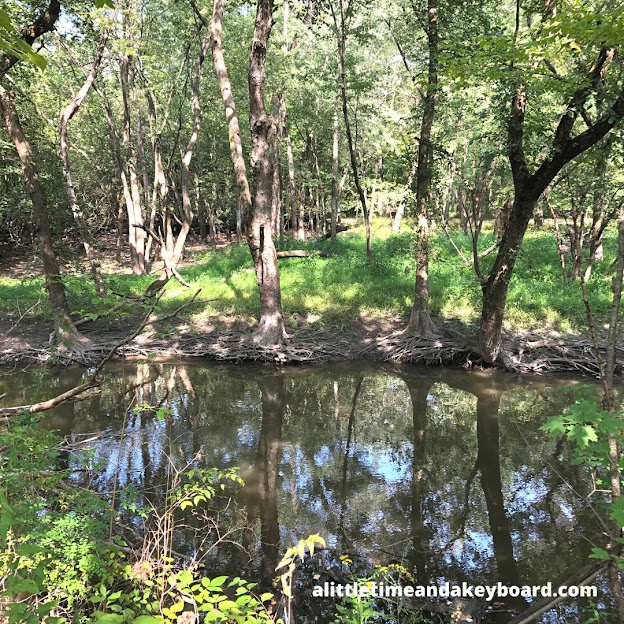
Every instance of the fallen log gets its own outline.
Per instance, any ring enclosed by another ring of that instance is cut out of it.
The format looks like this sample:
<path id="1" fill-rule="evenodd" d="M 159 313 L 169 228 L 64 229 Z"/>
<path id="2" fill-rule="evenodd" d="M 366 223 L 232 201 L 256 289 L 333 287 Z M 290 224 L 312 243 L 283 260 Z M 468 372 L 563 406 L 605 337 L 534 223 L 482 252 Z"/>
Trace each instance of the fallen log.
<path id="1" fill-rule="evenodd" d="M 332 257 L 332 253 L 321 251 L 315 251 L 311 252 L 304 250 L 288 250 L 284 251 L 277 251 L 277 259 L 289 258 L 312 257 L 316 256 L 323 257 Z"/>

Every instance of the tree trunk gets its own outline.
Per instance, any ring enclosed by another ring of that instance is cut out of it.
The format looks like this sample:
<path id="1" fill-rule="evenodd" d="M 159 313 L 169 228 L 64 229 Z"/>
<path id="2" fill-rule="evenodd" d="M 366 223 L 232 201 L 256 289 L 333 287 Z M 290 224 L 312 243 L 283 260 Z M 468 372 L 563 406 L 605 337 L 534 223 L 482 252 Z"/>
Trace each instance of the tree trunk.
<path id="1" fill-rule="evenodd" d="M 161 244 L 161 257 L 164 265 L 162 273 L 156 281 L 148 287 L 148 292 L 153 295 L 156 291 L 161 289 L 173 276 L 186 285 L 177 272 L 177 266 L 181 259 L 193 218 L 190 183 L 190 166 L 197 143 L 201 123 L 200 86 L 202 67 L 210 42 L 210 31 L 206 28 L 199 55 L 191 84 L 193 115 L 193 126 L 186 150 L 181 153 L 181 185 L 183 220 L 180 231 L 174 242 L 169 213 L 164 212 L 166 234 L 164 244 Z"/>
<path id="2" fill-rule="evenodd" d="M 25 136 L 14 103 L 14 95 L 6 91 L 0 84 L 0 105 L 9 137 L 14 145 L 22 164 L 23 177 L 25 186 L 32 203 L 36 236 L 39 241 L 39 247 L 44 269 L 45 283 L 54 317 L 55 327 L 55 340 L 59 348 L 65 351 L 74 351 L 88 343 L 87 339 L 79 333 L 70 317 L 65 291 L 56 255 L 54 250 L 50 225 L 44 195 L 30 145 Z"/>
<path id="3" fill-rule="evenodd" d="M 294 236 L 296 235 L 299 240 L 304 240 L 299 235 L 299 231 L 297 226 L 296 195 L 294 158 L 290 133 L 290 127 L 287 115 L 285 115 L 284 131 L 286 138 L 288 170 L 289 184 L 290 210 L 291 230 Z"/>
<path id="4" fill-rule="evenodd" d="M 410 171 L 405 188 L 405 195 L 407 196 L 411 193 L 418 166 L 418 149 L 415 153 Z M 400 226 L 404 215 L 406 203 L 406 199 L 404 197 L 400 202 L 393 221 L 392 228 L 393 232 L 398 233 L 400 232 Z"/>
<path id="5" fill-rule="evenodd" d="M 276 252 L 271 234 L 271 214 L 273 173 L 272 169 L 271 148 L 275 138 L 275 123 L 265 110 L 266 57 L 267 47 L 273 22 L 273 0 L 258 0 L 255 25 L 249 60 L 248 76 L 250 103 L 250 121 L 252 145 L 251 161 L 253 168 L 255 185 L 253 215 L 250 226 L 250 247 L 256 273 L 256 279 L 260 293 L 260 322 L 253 341 L 266 346 L 283 344 L 287 338 L 282 312 L 280 283 Z"/>
<path id="6" fill-rule="evenodd" d="M 108 37 L 108 31 L 105 31 L 102 36 L 98 45 L 91 70 L 81 88 L 74 98 L 61 113 L 59 136 L 60 140 L 60 153 L 63 165 L 62 169 L 70 208 L 79 231 L 88 261 L 90 266 L 97 293 L 102 297 L 106 295 L 106 288 L 102 277 L 100 264 L 97 258 L 93 245 L 93 239 L 75 194 L 71 172 L 68 147 L 68 124 L 72 117 L 76 114 L 88 93 L 98 72 Z"/>
<path id="7" fill-rule="evenodd" d="M 332 13 L 337 37 L 339 81 L 343 115 L 348 146 L 354 181 L 362 207 L 365 226 L 367 256 L 370 257 L 372 252 L 370 222 L 369 213 L 365 193 L 359 177 L 356 151 L 352 135 L 348 112 L 348 105 L 346 87 L 345 58 L 345 50 L 347 33 L 342 0 L 340 0 L 339 5 L 340 15 L 336 16 L 332 6 Z M 341 19 L 339 24 L 338 17 Z"/>
<path id="8" fill-rule="evenodd" d="M 336 242 L 336 230 L 338 219 L 338 209 L 339 205 L 338 190 L 339 162 L 339 132 L 338 113 L 339 101 L 337 97 L 334 104 L 333 127 L 332 165 L 332 185 L 331 208 L 331 242 L 334 246 Z"/>
<path id="9" fill-rule="evenodd" d="M 281 295 L 276 254 L 271 235 L 270 218 L 272 174 L 269 155 L 269 134 L 271 122 L 264 109 L 264 95 L 266 48 L 272 24 L 272 0 L 259 0 L 253 39 L 250 55 L 248 76 L 250 96 L 250 121 L 253 145 L 252 158 L 256 182 L 255 204 L 252 212 L 252 205 L 234 100 L 221 46 L 223 0 L 215 0 L 212 20 L 210 29 L 214 63 L 221 92 L 225 105 L 229 131 L 230 147 L 241 208 L 247 229 L 249 245 L 255 269 L 260 296 L 260 323 L 254 337 L 255 341 L 263 345 L 283 344 L 286 334 L 281 307 Z"/>
<path id="10" fill-rule="evenodd" d="M 504 366 L 507 364 L 505 357 L 501 352 L 501 342 L 502 324 L 509 284 L 520 247 L 534 209 L 537 199 L 524 198 L 522 193 L 519 193 L 513 203 L 505 229 L 503 233 L 495 263 L 483 288 L 483 303 L 479 331 L 480 350 L 483 357 L 490 363 L 498 362 Z M 500 355 L 504 356 L 499 360 Z"/>
<path id="11" fill-rule="evenodd" d="M 603 46 L 587 77 L 587 83 L 580 86 L 572 95 L 553 135 L 551 150 L 534 172 L 530 172 L 524 150 L 524 137 L 526 98 L 524 84 L 517 83 L 511 103 L 508 125 L 509 157 L 514 185 L 514 200 L 496 260 L 483 289 L 483 304 L 479 332 L 481 354 L 487 362 L 506 364 L 506 354 L 501 352 L 501 334 L 508 287 L 517 255 L 537 201 L 548 186 L 565 165 L 603 139 L 624 115 L 624 89 L 620 90 L 616 99 L 589 128 L 579 134 L 572 135 L 572 130 L 588 99 L 603 79 L 614 57 L 615 48 Z"/>
<path id="12" fill-rule="evenodd" d="M 428 86 L 424 101 L 424 106 L 418 150 L 418 162 L 416 176 L 416 211 L 418 218 L 417 266 L 413 304 L 410 318 L 405 334 L 426 336 L 435 334 L 436 328 L 429 314 L 428 265 L 429 227 L 429 212 L 432 152 L 431 135 L 438 92 L 438 75 L 437 71 L 438 59 L 438 11 L 437 0 L 428 0 L 426 35 L 427 33 L 429 59 L 428 64 Z"/>
<path id="13" fill-rule="evenodd" d="M 126 198 L 128 217 L 128 237 L 131 259 L 131 265 L 133 273 L 138 275 L 146 273 L 145 254 L 145 233 L 141 227 L 143 223 L 141 195 L 136 169 L 137 155 L 132 143 L 129 83 L 129 74 L 132 58 L 128 56 L 123 56 L 120 61 L 120 79 L 122 91 L 124 129 L 123 134 L 123 142 L 125 149 L 125 156 L 124 171 L 128 187 Z"/>

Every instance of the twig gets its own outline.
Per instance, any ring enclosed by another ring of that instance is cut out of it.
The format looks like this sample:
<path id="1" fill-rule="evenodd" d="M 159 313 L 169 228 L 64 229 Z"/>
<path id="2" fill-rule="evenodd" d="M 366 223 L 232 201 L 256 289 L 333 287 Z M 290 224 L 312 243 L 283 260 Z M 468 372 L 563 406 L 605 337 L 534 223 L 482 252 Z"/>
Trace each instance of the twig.
<path id="1" fill-rule="evenodd" d="M 157 322 L 163 321 L 176 315 L 183 309 L 191 305 L 202 289 L 198 289 L 194 294 L 189 301 L 175 309 L 174 311 L 162 317 L 150 320 L 152 314 L 155 307 L 162 296 L 162 292 L 154 301 L 138 328 L 129 336 L 123 339 L 110 349 L 108 353 L 99 363 L 96 367 L 94 373 L 88 381 L 65 392 L 49 400 L 29 405 L 0 408 L 0 417 L 6 417 L 21 413 L 34 413 L 48 410 L 77 396 L 89 389 L 99 386 L 101 383 L 97 378 L 103 367 L 113 356 L 119 349 L 133 340 L 136 336 L 140 334 L 147 325 Z"/>

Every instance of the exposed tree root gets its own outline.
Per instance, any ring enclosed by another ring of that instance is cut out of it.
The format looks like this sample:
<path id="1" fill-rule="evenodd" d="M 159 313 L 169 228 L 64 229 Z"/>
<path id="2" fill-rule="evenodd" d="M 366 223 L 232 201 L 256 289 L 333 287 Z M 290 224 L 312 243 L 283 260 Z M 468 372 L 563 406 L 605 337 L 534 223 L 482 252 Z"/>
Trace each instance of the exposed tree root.
<path id="1" fill-rule="evenodd" d="M 248 331 L 213 332 L 209 334 L 181 331 L 166 338 L 145 334 L 119 344 L 119 336 L 114 336 L 98 341 L 94 337 L 86 344 L 65 352 L 51 350 L 45 345 L 0 350 L 0 365 L 21 362 L 95 365 L 109 352 L 118 357 L 141 357 L 156 356 L 166 358 L 203 357 L 207 359 L 232 362 L 253 361 L 292 364 L 361 359 L 402 363 L 418 363 L 432 365 L 448 364 L 468 366 L 486 366 L 480 355 L 476 340 L 451 328 L 441 326 L 438 336 L 428 337 L 409 336 L 404 332 L 382 335 L 343 332 L 298 330 L 283 346 L 265 346 L 254 341 L 254 335 Z M 591 341 L 581 336 L 567 336 L 559 338 L 549 338 L 528 332 L 504 338 L 505 368 L 513 372 L 532 373 L 572 372 L 589 376 L 597 376 L 598 370 Z M 624 343 L 616 348 L 616 373 L 624 373 Z M 152 318 L 146 323 L 161 322 L 163 318 Z M 604 351 L 605 344 L 599 340 L 600 351 Z"/>
<path id="2" fill-rule="evenodd" d="M 599 369 L 594 353 L 592 342 L 588 338 L 567 336 L 559 339 L 550 339 L 528 332 L 524 332 L 513 337 L 508 336 L 503 340 L 505 369 L 519 373 L 537 373 L 572 372 L 593 376 L 598 375 Z M 431 338 L 411 336 L 398 332 L 388 336 L 378 337 L 375 342 L 361 351 L 360 356 L 399 362 L 434 364 L 453 364 L 481 365 L 483 361 L 475 340 L 450 328 L 444 328 L 444 332 L 448 336 L 441 335 Z M 619 344 L 616 349 L 616 373 L 624 373 L 624 345 Z M 606 346 L 603 341 L 599 341 L 600 352 L 604 352 Z"/>

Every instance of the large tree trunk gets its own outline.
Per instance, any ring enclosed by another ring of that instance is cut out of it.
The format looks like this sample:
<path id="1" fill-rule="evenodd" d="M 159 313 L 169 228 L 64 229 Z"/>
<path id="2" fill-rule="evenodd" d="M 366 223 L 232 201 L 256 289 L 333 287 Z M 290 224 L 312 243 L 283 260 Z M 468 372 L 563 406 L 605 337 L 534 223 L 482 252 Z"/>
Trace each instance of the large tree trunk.
<path id="1" fill-rule="evenodd" d="M 106 288 L 102 277 L 100 264 L 97 258 L 93 244 L 93 239 L 75 194 L 71 172 L 68 147 L 68 124 L 72 117 L 76 114 L 88 93 L 98 72 L 108 37 L 108 31 L 105 31 L 102 36 L 98 45 L 91 70 L 81 88 L 74 98 L 61 113 L 59 137 L 60 135 L 60 153 L 63 165 L 63 172 L 69 204 L 81 237 L 87 258 L 89 262 L 96 289 L 100 296 L 106 296 Z"/>
<path id="2" fill-rule="evenodd" d="M 426 33 L 428 40 L 429 59 L 428 64 L 428 86 L 424 101 L 424 106 L 418 150 L 418 162 L 416 176 L 416 209 L 418 220 L 417 264 L 414 298 L 410 319 L 405 334 L 426 336 L 434 334 L 437 330 L 429 314 L 428 262 L 429 228 L 429 212 L 432 156 L 431 135 L 438 93 L 438 33 L 437 29 L 438 19 L 438 11 L 437 0 L 428 0 L 427 21 Z"/>
<path id="3" fill-rule="evenodd" d="M 479 345 L 482 356 L 490 363 L 498 362 L 506 366 L 505 354 L 501 352 L 502 324 L 506 303 L 507 294 L 509 285 L 519 250 L 535 206 L 538 199 L 526 199 L 519 193 L 512 205 L 508 220 L 501 240 L 498 253 L 493 267 L 486 282 L 483 287 L 483 301 L 479 332 Z"/>
<path id="4" fill-rule="evenodd" d="M 249 59 L 248 78 L 250 102 L 250 121 L 252 144 L 251 162 L 253 167 L 255 185 L 253 215 L 250 227 L 250 247 L 256 273 L 256 279 L 260 293 L 260 322 L 253 341 L 263 345 L 278 345 L 283 343 L 287 337 L 282 312 L 280 283 L 276 252 L 271 234 L 272 172 L 271 146 L 275 138 L 274 120 L 265 111 L 266 52 L 273 21 L 273 0 L 258 0 L 254 32 Z"/>
<path id="5" fill-rule="evenodd" d="M 89 341 L 78 332 L 70 317 L 65 291 L 53 245 L 52 237 L 44 195 L 30 145 L 25 136 L 14 103 L 14 96 L 0 85 L 0 105 L 8 134 L 15 147 L 21 162 L 25 187 L 32 203 L 34 220 L 44 271 L 46 287 L 54 316 L 56 341 L 59 348 L 68 351 L 78 350 Z"/>
<path id="6" fill-rule="evenodd" d="M 553 135 L 551 150 L 534 172 L 530 172 L 524 150 L 524 135 L 526 100 L 524 85 L 518 83 L 512 98 L 508 125 L 509 157 L 514 184 L 514 199 L 495 262 L 483 289 L 483 304 L 479 332 L 480 353 L 487 362 L 507 365 L 507 355 L 501 351 L 502 324 L 508 288 L 516 258 L 529 222 L 539 197 L 565 165 L 603 139 L 624 116 L 624 88 L 620 89 L 614 101 L 589 128 L 579 134 L 571 135 L 576 121 L 581 115 L 587 101 L 603 79 L 615 55 L 615 47 L 603 47 L 587 76 L 587 82 L 581 85 L 572 95 Z"/>
<path id="7" fill-rule="evenodd" d="M 246 227 L 260 295 L 260 323 L 254 337 L 255 341 L 263 345 L 283 344 L 286 334 L 281 307 L 281 295 L 276 253 L 271 236 L 270 217 L 272 178 L 269 154 L 269 134 L 271 122 L 264 108 L 264 93 L 266 48 L 272 24 L 272 2 L 264 0 L 258 2 L 256 22 L 249 62 L 250 118 L 253 145 L 252 158 L 256 182 L 255 200 L 252 213 L 252 203 L 241 142 L 239 125 L 230 83 L 223 55 L 221 40 L 223 8 L 223 0 L 215 0 L 212 22 L 210 28 L 214 63 L 223 100 L 225 105 L 228 124 L 231 154 L 243 217 Z"/>

